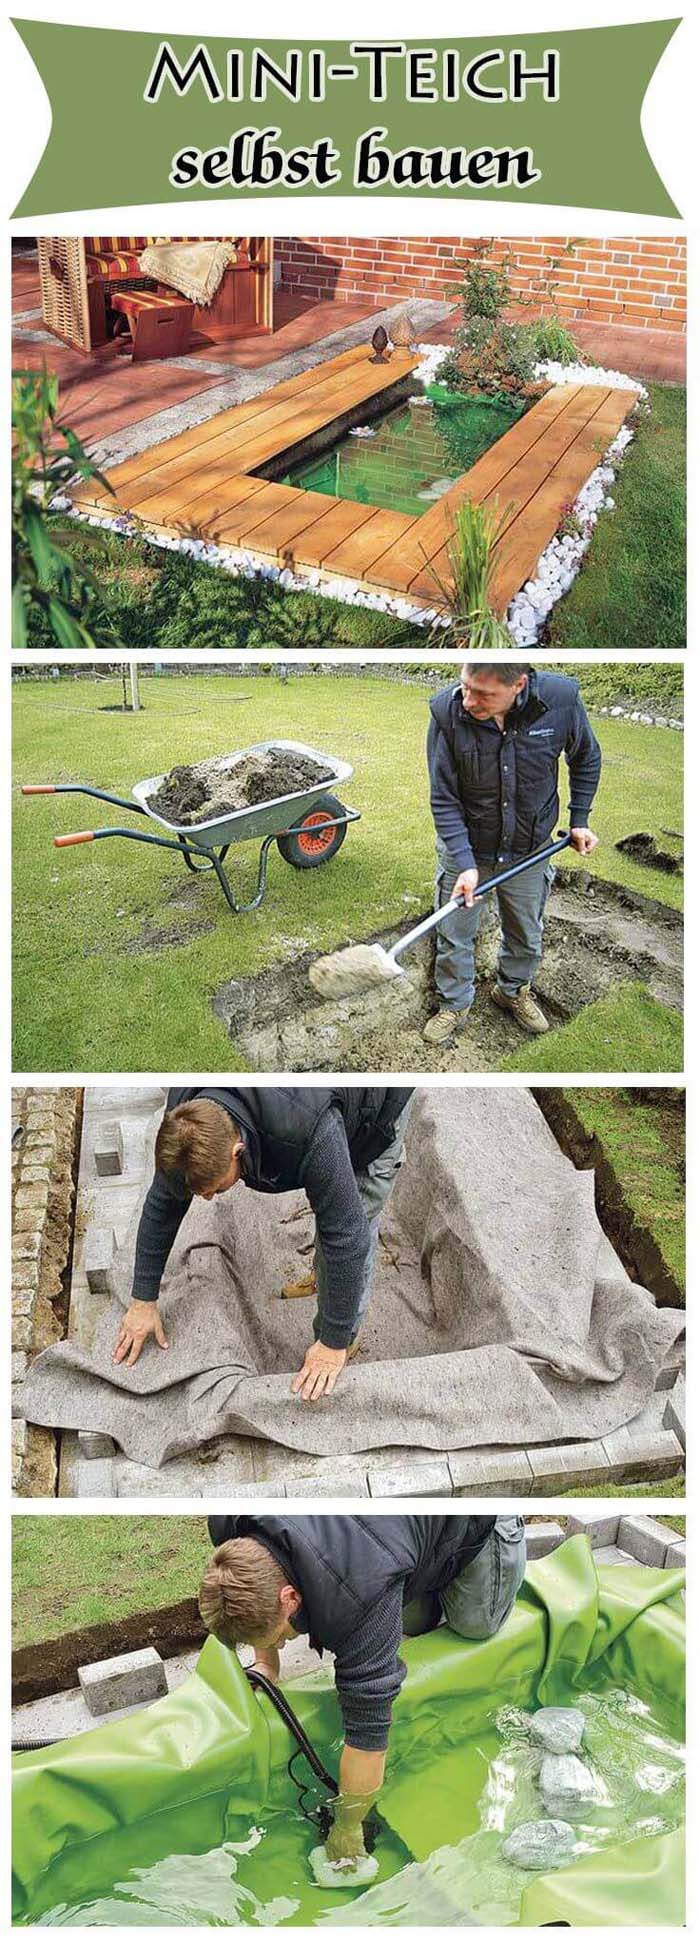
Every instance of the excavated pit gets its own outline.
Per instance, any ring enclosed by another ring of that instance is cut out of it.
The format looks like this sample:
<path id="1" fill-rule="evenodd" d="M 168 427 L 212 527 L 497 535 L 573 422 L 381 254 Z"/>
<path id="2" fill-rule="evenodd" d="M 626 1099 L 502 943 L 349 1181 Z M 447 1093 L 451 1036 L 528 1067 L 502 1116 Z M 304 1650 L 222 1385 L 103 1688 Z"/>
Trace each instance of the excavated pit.
<path id="1" fill-rule="evenodd" d="M 176 765 L 166 776 L 157 791 L 147 799 L 149 808 L 176 826 L 200 824 L 217 816 L 290 795 L 333 778 L 333 770 L 307 756 L 275 749 L 264 751 L 251 751 L 229 758 L 211 759 L 192 766 Z"/>
<path id="2" fill-rule="evenodd" d="M 514 1020 L 494 1006 L 488 993 L 499 944 L 496 912 L 485 914 L 477 950 L 477 995 L 467 1029 L 443 1048 L 424 1043 L 421 1030 L 435 1006 L 433 979 L 434 941 L 429 936 L 405 961 L 405 975 L 372 991 L 330 1002 L 318 997 L 309 981 L 311 953 L 246 980 L 231 979 L 214 994 L 213 1007 L 251 1071 L 491 1071 L 522 1045 L 524 1037 Z M 578 872 L 567 879 L 560 874 L 548 906 L 545 953 L 537 983 L 538 994 L 551 1025 L 562 1023 L 624 981 L 642 980 L 656 999 L 675 1010 L 682 1010 L 683 915 L 665 905 Z M 397 939 L 397 928 L 370 939 L 387 947 Z"/>

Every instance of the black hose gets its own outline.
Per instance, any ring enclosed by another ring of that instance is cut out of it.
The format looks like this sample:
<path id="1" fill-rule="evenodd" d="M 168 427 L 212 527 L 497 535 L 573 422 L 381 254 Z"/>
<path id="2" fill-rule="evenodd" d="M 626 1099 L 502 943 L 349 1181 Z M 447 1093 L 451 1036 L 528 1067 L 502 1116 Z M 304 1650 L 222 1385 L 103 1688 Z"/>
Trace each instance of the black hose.
<path id="1" fill-rule="evenodd" d="M 291 1706 L 278 1687 L 255 1667 L 246 1668 L 246 1676 L 253 1689 L 263 1691 L 275 1708 L 287 1727 L 296 1739 L 298 1747 L 304 1754 L 314 1774 L 335 1798 L 338 1793 L 338 1783 L 323 1765 Z"/>
<path id="2" fill-rule="evenodd" d="M 45 1749 L 63 1742 L 59 1739 L 53 1738 L 32 1737 L 27 1739 L 19 1740 L 13 1740 L 11 1749 L 13 1753 L 29 1752 L 41 1749 Z"/>

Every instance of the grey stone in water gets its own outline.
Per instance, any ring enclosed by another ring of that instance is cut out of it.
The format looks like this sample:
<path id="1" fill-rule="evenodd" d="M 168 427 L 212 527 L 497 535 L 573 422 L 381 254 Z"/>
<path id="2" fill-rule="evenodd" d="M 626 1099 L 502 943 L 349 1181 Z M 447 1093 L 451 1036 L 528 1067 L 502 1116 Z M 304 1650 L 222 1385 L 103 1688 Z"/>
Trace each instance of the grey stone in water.
<path id="1" fill-rule="evenodd" d="M 513 1866 L 528 1870 L 544 1870 L 564 1864 L 571 1855 L 576 1842 L 575 1829 L 565 1820 L 547 1818 L 525 1823 L 515 1829 L 504 1842 L 502 1849 L 503 1858 Z"/>
<path id="2" fill-rule="evenodd" d="M 530 1720 L 530 1733 L 533 1740 L 547 1752 L 557 1756 L 577 1752 L 582 1742 L 585 1725 L 584 1715 L 575 1707 L 544 1707 L 535 1713 Z"/>
<path id="3" fill-rule="evenodd" d="M 579 1758 L 572 1754 L 559 1756 L 546 1753 L 541 1765 L 538 1782 L 546 1812 L 553 1818 L 579 1815 L 599 1798 L 597 1785 L 593 1774 Z"/>

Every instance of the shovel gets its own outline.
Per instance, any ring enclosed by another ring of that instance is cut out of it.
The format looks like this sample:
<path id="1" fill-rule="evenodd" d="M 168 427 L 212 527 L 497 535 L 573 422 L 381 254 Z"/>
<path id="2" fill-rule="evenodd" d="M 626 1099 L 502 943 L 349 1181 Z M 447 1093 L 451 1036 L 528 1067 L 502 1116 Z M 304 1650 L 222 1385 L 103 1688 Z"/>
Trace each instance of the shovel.
<path id="1" fill-rule="evenodd" d="M 309 968 L 309 977 L 314 989 L 327 999 L 356 995 L 403 976 L 403 966 L 397 961 L 443 920 L 465 904 L 462 896 L 451 900 L 422 921 L 387 950 L 377 943 L 349 946 L 343 950 L 320 959 Z M 475 891 L 474 900 L 482 898 L 525 871 L 547 860 L 570 845 L 570 833 L 560 831 L 556 840 L 480 884 Z"/>

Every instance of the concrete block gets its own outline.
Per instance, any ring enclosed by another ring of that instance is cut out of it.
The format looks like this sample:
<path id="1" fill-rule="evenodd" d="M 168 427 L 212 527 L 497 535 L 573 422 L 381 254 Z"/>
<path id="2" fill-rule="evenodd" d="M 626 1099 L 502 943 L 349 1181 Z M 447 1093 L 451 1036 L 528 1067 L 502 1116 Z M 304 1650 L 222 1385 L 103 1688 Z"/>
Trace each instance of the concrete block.
<path id="1" fill-rule="evenodd" d="M 327 1473 L 319 1477 L 313 1470 L 294 1476 L 293 1495 L 313 1497 L 368 1497 L 370 1493 L 369 1488 L 367 1470 L 358 1462 L 355 1466 L 344 1465 L 338 1469 L 335 1479 Z M 251 1494 L 255 1494 L 255 1488 L 251 1487 Z"/>
<path id="2" fill-rule="evenodd" d="M 499 1496 L 507 1492 L 519 1496 L 530 1495 L 534 1478 L 524 1450 L 505 1450 L 489 1451 L 469 1450 L 449 1452 L 447 1458 L 454 1495 Z"/>
<path id="3" fill-rule="evenodd" d="M 654 1433 L 633 1433 L 624 1427 L 602 1440 L 610 1465 L 607 1481 L 616 1483 L 664 1480 L 679 1473 L 683 1463 L 683 1450 L 677 1436 L 670 1430 L 661 1430 Z"/>
<path id="4" fill-rule="evenodd" d="M 452 1496 L 453 1489 L 447 1456 L 424 1460 L 408 1456 L 404 1460 L 375 1466 L 368 1464 L 367 1477 L 370 1495 L 375 1499 L 382 1497 L 396 1498 L 414 1496 Z"/>
<path id="5" fill-rule="evenodd" d="M 94 1144 L 94 1157 L 96 1173 L 102 1178 L 122 1174 L 124 1170 L 124 1141 L 122 1127 L 117 1120 L 103 1121 L 96 1132 Z"/>
<path id="6" fill-rule="evenodd" d="M 81 1457 L 90 1460 L 105 1459 L 109 1460 L 117 1454 L 117 1445 L 111 1436 L 97 1432 L 80 1430 L 78 1434 L 79 1449 Z"/>
<path id="7" fill-rule="evenodd" d="M 215 1498 L 225 1497 L 229 1503 L 235 1498 L 236 1503 L 241 1499 L 274 1501 L 296 1493 L 297 1487 L 296 1478 L 293 1489 L 288 1489 L 282 1481 L 257 1483 L 251 1482 L 233 1484 L 216 1476 L 212 1481 L 207 1483 L 206 1496 L 207 1502 Z M 318 1486 L 314 1480 L 313 1486 L 309 1485 L 306 1494 L 319 1494 Z M 333 1493 L 329 1490 L 320 1493 L 329 1494 Z M 124 1489 L 123 1494 L 129 1494 L 128 1489 Z"/>
<path id="8" fill-rule="evenodd" d="M 686 1568 L 686 1540 L 676 1537 L 669 1545 L 664 1561 L 664 1568 Z"/>
<path id="9" fill-rule="evenodd" d="M 663 1427 L 674 1432 L 685 1451 L 686 1448 L 686 1385 L 685 1376 L 681 1375 L 677 1379 L 666 1404 L 663 1417 Z"/>
<path id="10" fill-rule="evenodd" d="M 178 1458 L 158 1470 L 122 1457 L 115 1466 L 115 1492 L 118 1498 L 149 1496 L 162 1499 L 171 1494 L 198 1498 L 210 1493 L 205 1470 L 192 1458 Z"/>
<path id="11" fill-rule="evenodd" d="M 533 1486 L 535 1493 L 546 1483 L 550 1494 L 556 1494 L 558 1490 L 595 1486 L 609 1480 L 609 1460 L 601 1440 L 557 1445 L 530 1449 L 528 1457 L 534 1480 Z"/>
<path id="12" fill-rule="evenodd" d="M 595 1556 L 596 1565 L 612 1564 L 617 1565 L 628 1565 L 633 1564 L 637 1561 L 631 1554 L 614 1543 L 605 1545 L 596 1551 Z"/>
<path id="13" fill-rule="evenodd" d="M 566 1536 L 582 1533 L 588 1536 L 595 1551 L 602 1545 L 614 1545 L 617 1538 L 620 1519 L 619 1512 L 609 1514 L 580 1510 L 566 1518 Z"/>
<path id="14" fill-rule="evenodd" d="M 564 1527 L 558 1522 L 554 1521 L 543 1521 L 536 1524 L 528 1522 L 526 1528 L 527 1555 L 529 1561 L 548 1555 L 564 1541 L 565 1537 Z"/>
<path id="15" fill-rule="evenodd" d="M 93 1295 L 108 1296 L 113 1292 L 112 1281 L 112 1270 L 117 1244 L 114 1229 L 92 1225 L 87 1230 L 84 1255 L 84 1268 L 90 1291 Z"/>
<path id="16" fill-rule="evenodd" d="M 621 1517 L 618 1539 L 620 1546 L 627 1551 L 636 1561 L 651 1566 L 662 1567 L 673 1536 L 672 1529 L 653 1518 L 642 1516 Z"/>
<path id="17" fill-rule="evenodd" d="M 93 1716 L 102 1716 L 126 1706 L 149 1703 L 167 1692 L 167 1684 L 164 1665 L 159 1653 L 151 1646 L 79 1668 L 78 1677 L 85 1701 Z"/>
<path id="18" fill-rule="evenodd" d="M 75 1472 L 75 1494 L 80 1497 L 111 1497 L 115 1495 L 115 1470 L 112 1460 L 97 1460 L 91 1459 L 78 1461 Z"/>

